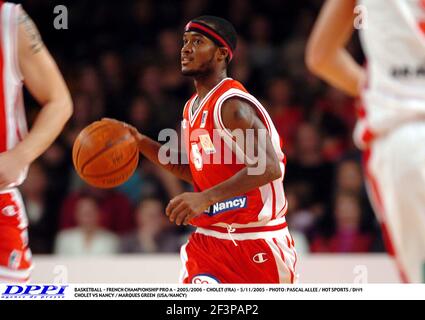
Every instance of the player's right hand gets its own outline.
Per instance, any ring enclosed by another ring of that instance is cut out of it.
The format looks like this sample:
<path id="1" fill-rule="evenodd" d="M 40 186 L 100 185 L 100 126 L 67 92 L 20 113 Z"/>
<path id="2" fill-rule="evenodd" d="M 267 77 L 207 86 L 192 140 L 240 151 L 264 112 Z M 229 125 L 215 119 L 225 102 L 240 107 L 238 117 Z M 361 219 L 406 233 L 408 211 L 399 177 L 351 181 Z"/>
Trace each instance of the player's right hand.
<path id="1" fill-rule="evenodd" d="M 3 189 L 11 187 L 19 180 L 23 173 L 25 169 L 30 163 L 25 161 L 24 156 L 18 153 L 17 149 L 13 149 L 5 152 L 0 153 L 0 189 Z"/>
<path id="2" fill-rule="evenodd" d="M 102 118 L 102 121 L 110 121 L 121 125 L 127 129 L 129 130 L 129 131 L 135 139 L 138 144 L 141 141 L 146 137 L 138 131 L 134 126 L 132 126 L 125 122 L 110 118 Z"/>

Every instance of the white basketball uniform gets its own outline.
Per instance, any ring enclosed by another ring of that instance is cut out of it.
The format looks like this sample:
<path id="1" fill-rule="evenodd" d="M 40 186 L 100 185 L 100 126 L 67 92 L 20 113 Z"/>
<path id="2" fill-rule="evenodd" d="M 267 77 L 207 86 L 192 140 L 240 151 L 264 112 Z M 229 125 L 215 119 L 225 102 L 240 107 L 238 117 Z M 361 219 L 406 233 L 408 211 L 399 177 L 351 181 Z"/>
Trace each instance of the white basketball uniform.
<path id="1" fill-rule="evenodd" d="M 22 92 L 23 78 L 19 69 L 18 53 L 17 49 L 19 5 L 0 1 L 0 154 L 12 149 L 27 135 L 27 130 Z M 0 282 L 24 282 L 29 279 L 32 266 L 31 252 L 28 245 L 28 222 L 23 202 L 19 191 L 17 187 L 24 181 L 28 168 L 25 168 L 18 179 L 5 188 L 0 190 Z"/>
<path id="2" fill-rule="evenodd" d="M 425 0 L 361 0 L 357 3 L 363 6 L 363 25 L 359 32 L 367 60 L 368 80 L 362 95 L 363 107 L 353 135 L 357 145 L 365 150 L 365 162 L 368 190 L 374 208 L 382 227 L 389 251 L 394 256 L 404 281 L 420 283 L 423 279 L 423 264 L 425 260 Z"/>

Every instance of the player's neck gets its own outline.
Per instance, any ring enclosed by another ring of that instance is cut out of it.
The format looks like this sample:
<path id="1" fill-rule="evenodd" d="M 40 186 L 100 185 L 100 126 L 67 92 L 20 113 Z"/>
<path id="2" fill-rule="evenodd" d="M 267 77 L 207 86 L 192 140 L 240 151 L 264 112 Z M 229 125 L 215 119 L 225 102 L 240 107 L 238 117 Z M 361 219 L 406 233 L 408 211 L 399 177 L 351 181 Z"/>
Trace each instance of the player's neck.
<path id="1" fill-rule="evenodd" d="M 208 93 L 212 89 L 219 83 L 228 76 L 226 70 L 222 70 L 218 72 L 211 74 L 207 76 L 200 76 L 195 78 L 194 81 L 197 94 L 199 98 L 199 101 L 203 99 Z"/>

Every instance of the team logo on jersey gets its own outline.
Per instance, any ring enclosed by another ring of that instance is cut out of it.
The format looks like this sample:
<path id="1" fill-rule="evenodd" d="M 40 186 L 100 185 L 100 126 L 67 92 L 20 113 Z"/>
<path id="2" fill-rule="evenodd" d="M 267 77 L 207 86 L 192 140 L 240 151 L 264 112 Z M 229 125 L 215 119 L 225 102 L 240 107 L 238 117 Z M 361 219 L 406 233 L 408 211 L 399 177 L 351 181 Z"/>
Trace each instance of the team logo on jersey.
<path id="1" fill-rule="evenodd" d="M 216 278 L 210 275 L 206 274 L 200 274 L 193 277 L 191 283 L 194 284 L 216 284 L 220 283 Z"/>
<path id="2" fill-rule="evenodd" d="M 255 263 L 260 264 L 265 262 L 269 260 L 266 257 L 267 254 L 265 253 L 259 253 L 255 255 L 254 254 L 253 258 L 252 258 Z"/>
<path id="3" fill-rule="evenodd" d="M 231 210 L 239 209 L 244 208 L 247 206 L 247 197 L 245 196 L 238 196 L 240 197 L 236 197 L 214 204 L 215 205 L 209 207 L 206 212 L 209 216 L 213 216 Z"/>
<path id="4" fill-rule="evenodd" d="M 207 155 L 212 154 L 216 152 L 216 150 L 212 141 L 209 135 L 210 134 L 202 134 L 204 135 L 199 135 L 200 142 L 203 150 L 204 150 Z"/>
<path id="5" fill-rule="evenodd" d="M 207 116 L 208 116 L 208 111 L 206 110 L 207 111 L 203 111 L 203 112 L 201 120 L 200 128 L 205 128 Z"/>

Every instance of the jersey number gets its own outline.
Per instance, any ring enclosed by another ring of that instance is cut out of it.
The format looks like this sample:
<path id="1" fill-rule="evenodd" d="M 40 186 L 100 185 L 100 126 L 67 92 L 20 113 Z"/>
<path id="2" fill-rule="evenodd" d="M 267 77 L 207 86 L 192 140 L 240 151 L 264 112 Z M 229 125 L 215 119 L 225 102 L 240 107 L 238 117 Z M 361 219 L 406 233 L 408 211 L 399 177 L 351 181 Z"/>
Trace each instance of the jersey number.
<path id="1" fill-rule="evenodd" d="M 197 171 L 201 171 L 203 167 L 202 155 L 201 154 L 197 143 L 192 143 L 191 146 L 191 150 L 192 160 Z"/>

